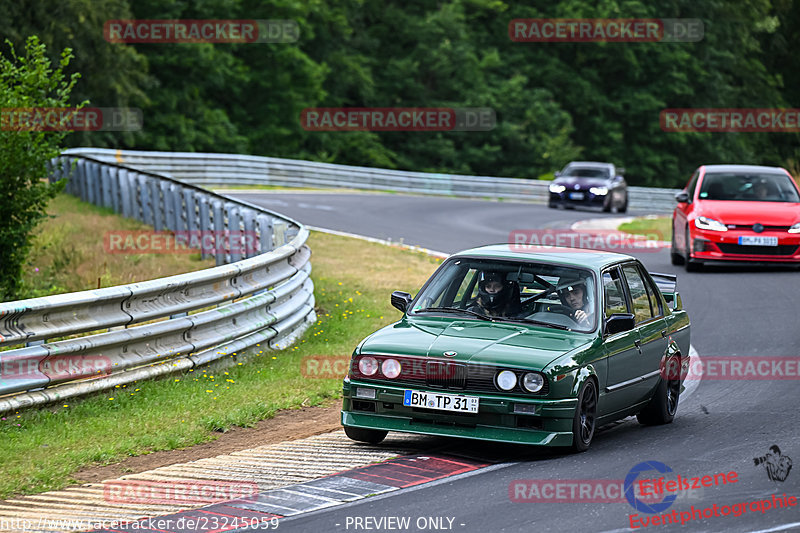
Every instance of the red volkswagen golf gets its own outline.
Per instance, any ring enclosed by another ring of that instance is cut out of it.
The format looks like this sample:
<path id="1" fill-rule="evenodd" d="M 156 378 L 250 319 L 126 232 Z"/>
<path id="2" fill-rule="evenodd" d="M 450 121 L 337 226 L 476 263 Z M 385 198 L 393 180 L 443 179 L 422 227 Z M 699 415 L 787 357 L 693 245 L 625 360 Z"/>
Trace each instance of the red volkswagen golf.
<path id="1" fill-rule="evenodd" d="M 671 258 L 674 265 L 685 264 L 688 271 L 697 270 L 704 262 L 721 261 L 793 262 L 800 265 L 800 196 L 797 185 L 789 173 L 784 168 L 741 165 L 704 165 L 696 170 L 685 189 L 675 196 L 678 204 L 673 213 Z"/>

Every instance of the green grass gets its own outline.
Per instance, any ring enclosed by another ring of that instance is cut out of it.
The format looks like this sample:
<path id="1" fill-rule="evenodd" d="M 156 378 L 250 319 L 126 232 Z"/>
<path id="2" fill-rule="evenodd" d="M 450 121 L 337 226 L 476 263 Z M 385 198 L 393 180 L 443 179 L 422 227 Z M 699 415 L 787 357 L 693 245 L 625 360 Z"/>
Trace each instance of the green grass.
<path id="1" fill-rule="evenodd" d="M 310 239 L 318 321 L 296 346 L 276 353 L 259 347 L 247 362 L 222 370 L 199 369 L 157 380 L 139 382 L 81 399 L 73 399 L 56 405 L 7 414 L 0 423 L 0 498 L 62 488 L 74 481 L 73 473 L 86 466 L 118 462 L 126 457 L 185 447 L 212 440 L 233 426 L 250 427 L 260 420 L 272 417 L 277 410 L 320 404 L 341 396 L 341 379 L 312 379 L 301 376 L 301 362 L 305 356 L 320 355 L 348 356 L 362 338 L 381 326 L 395 321 L 400 315 L 389 303 L 390 291 L 397 289 L 415 293 L 440 262 L 423 254 L 353 239 L 314 232 Z"/>
<path id="2" fill-rule="evenodd" d="M 131 283 L 213 267 L 215 263 L 213 259 L 200 260 L 200 253 L 182 254 L 131 254 L 109 253 L 104 246 L 104 237 L 107 232 L 153 230 L 137 220 L 125 219 L 115 214 L 111 210 L 97 207 L 62 193 L 52 200 L 48 206 L 49 217 L 36 230 L 33 242 L 33 247 L 24 271 L 23 282 L 25 290 L 23 299 L 67 292 L 73 292 Z"/>
<path id="3" fill-rule="evenodd" d="M 671 217 L 660 217 L 646 216 L 648 217 L 637 218 L 630 222 L 621 224 L 618 228 L 618 230 L 629 233 L 646 235 L 652 240 L 671 241 Z"/>

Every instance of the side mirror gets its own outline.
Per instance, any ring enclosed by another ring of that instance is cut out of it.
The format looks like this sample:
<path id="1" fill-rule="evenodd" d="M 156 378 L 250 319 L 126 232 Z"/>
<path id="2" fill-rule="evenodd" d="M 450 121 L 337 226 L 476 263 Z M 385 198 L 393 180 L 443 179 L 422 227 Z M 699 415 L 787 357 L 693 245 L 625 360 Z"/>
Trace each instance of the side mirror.
<path id="1" fill-rule="evenodd" d="M 627 313 L 621 313 L 617 314 L 613 314 L 606 319 L 605 324 L 605 334 L 611 335 L 622 332 L 632 330 L 635 326 L 635 319 L 633 314 Z"/>
<path id="2" fill-rule="evenodd" d="M 688 203 L 690 199 L 688 193 L 685 191 L 681 191 L 675 194 L 675 198 L 678 203 Z"/>
<path id="3" fill-rule="evenodd" d="M 626 171 L 627 170 L 623 167 L 619 167 L 616 169 L 619 176 L 624 176 Z"/>
<path id="4" fill-rule="evenodd" d="M 399 291 L 394 291 L 391 295 L 391 304 L 396 308 L 405 314 L 409 305 L 413 299 L 410 294 L 405 292 Z"/>
<path id="5" fill-rule="evenodd" d="M 560 172 L 562 171 L 556 171 L 554 174 L 555 177 L 560 177 L 562 173 Z"/>

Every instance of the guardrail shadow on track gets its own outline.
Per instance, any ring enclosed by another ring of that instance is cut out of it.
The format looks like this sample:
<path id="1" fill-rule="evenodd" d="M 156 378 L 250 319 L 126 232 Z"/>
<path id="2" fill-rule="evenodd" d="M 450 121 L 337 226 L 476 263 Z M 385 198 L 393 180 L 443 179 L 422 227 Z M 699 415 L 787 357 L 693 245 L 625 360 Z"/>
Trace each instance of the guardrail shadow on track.
<path id="1" fill-rule="evenodd" d="M 0 347 L 26 345 L 0 353 L 0 412 L 58 400 L 195 367 L 263 343 L 271 349 L 283 349 L 316 320 L 307 228 L 292 219 L 246 202 L 231 199 L 157 173 L 81 155 L 62 155 L 51 163 L 51 181 L 67 177 L 66 191 L 84 200 L 153 226 L 156 231 L 245 232 L 256 236 L 257 246 L 241 251 L 217 250 L 215 268 L 138 283 L 0 304 Z M 88 333 L 95 334 L 51 342 L 46 340 Z"/>

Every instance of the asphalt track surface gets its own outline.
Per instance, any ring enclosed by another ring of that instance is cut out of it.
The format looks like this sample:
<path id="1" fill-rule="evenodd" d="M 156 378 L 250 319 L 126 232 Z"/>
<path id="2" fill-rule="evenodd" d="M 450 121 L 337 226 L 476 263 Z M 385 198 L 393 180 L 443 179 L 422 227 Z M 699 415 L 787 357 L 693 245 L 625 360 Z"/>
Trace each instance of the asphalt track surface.
<path id="1" fill-rule="evenodd" d="M 679 492 L 676 502 L 658 515 L 739 503 L 770 498 L 774 494 L 800 497 L 800 466 L 795 466 L 783 482 L 770 480 L 763 465 L 756 466 L 753 458 L 765 455 L 771 445 L 778 445 L 783 455 L 800 462 L 800 388 L 797 380 L 702 380 L 690 396 L 682 398 L 674 423 L 658 427 L 643 427 L 633 417 L 606 427 L 597 433 L 589 452 L 570 456 L 549 450 L 440 438 L 441 449 L 496 463 L 482 470 L 282 521 L 280 531 L 434 531 L 437 524 L 451 531 L 708 531 L 800 531 L 800 505 L 762 511 L 750 507 L 740 516 L 715 516 L 688 521 L 683 525 L 654 525 L 631 529 L 630 516 L 653 517 L 634 509 L 628 502 L 515 502 L 510 499 L 516 480 L 623 480 L 635 465 L 649 460 L 664 463 L 683 478 L 735 471 L 739 481 L 726 485 Z M 512 229 L 566 228 L 574 221 L 613 215 L 573 210 L 552 210 L 543 205 L 387 194 L 269 193 L 238 193 L 232 195 L 277 211 L 309 225 L 412 244 L 450 253 L 476 246 L 506 241 Z M 703 358 L 717 356 L 764 356 L 797 357 L 800 353 L 800 272 L 784 267 L 708 267 L 701 273 L 688 273 L 670 264 L 668 250 L 634 253 L 650 271 L 678 274 L 678 286 L 691 320 L 691 344 Z M 410 518 L 408 528 L 393 519 Z M 640 477 L 659 477 L 654 470 Z"/>

